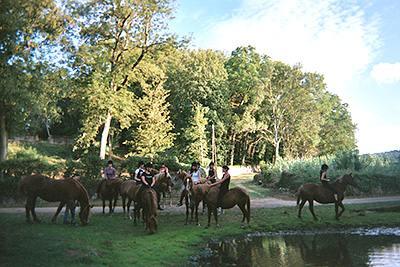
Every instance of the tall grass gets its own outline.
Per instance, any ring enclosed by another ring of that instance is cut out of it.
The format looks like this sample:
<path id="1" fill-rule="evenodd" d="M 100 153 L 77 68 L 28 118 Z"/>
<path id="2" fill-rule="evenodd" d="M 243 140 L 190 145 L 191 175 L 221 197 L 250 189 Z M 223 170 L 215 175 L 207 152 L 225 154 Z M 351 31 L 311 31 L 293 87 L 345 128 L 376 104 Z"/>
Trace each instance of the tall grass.
<path id="1" fill-rule="evenodd" d="M 294 192 L 302 184 L 310 182 L 315 183 L 319 183 L 319 173 L 322 164 L 329 164 L 328 177 L 333 181 L 345 173 L 352 173 L 358 182 L 359 186 L 357 189 L 349 188 L 348 193 L 351 195 L 380 195 L 395 194 L 400 191 L 400 152 L 397 152 L 396 157 L 389 157 L 385 155 L 358 155 L 357 151 L 345 150 L 333 155 L 314 158 L 296 159 L 288 160 L 280 158 L 274 164 L 268 163 L 261 163 L 261 173 L 256 175 L 254 179 L 270 186 L 287 188 Z"/>

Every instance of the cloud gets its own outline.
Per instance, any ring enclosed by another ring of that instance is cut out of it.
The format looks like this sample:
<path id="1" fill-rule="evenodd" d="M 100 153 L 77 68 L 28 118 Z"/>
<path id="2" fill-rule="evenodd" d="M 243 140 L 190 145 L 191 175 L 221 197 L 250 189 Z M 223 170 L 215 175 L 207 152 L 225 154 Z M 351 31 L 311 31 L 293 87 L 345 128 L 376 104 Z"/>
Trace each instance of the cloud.
<path id="1" fill-rule="evenodd" d="M 268 55 L 274 60 L 280 61 L 292 65 L 300 62 L 303 66 L 305 71 L 316 72 L 324 75 L 330 91 L 338 93 L 345 88 L 347 82 L 356 74 L 364 71 L 367 65 L 371 63 L 375 57 L 375 49 L 380 43 L 378 39 L 378 31 L 379 21 L 375 19 L 368 22 L 364 12 L 357 6 L 346 5 L 343 1 L 333 0 L 322 1 L 306 0 L 244 0 L 241 5 L 229 19 L 222 20 L 212 25 L 201 46 L 228 51 L 233 51 L 236 47 L 252 45 L 261 53 Z"/>
<path id="2" fill-rule="evenodd" d="M 371 72 L 371 77 L 372 77 L 379 83 L 377 84 L 386 83 L 394 83 L 400 81 L 400 62 L 394 63 L 395 64 L 385 63 L 381 63 L 383 62 L 376 64 L 373 68 Z"/>

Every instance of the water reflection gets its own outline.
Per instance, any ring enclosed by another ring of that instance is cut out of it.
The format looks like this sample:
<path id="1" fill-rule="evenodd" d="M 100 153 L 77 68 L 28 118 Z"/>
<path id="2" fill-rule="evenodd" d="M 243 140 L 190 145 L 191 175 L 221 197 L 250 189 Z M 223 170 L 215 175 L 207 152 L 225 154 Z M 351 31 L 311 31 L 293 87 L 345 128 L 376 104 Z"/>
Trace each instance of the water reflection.
<path id="1" fill-rule="evenodd" d="M 319 234 L 293 234 L 258 236 L 253 236 L 244 238 L 210 242 L 208 245 L 210 252 L 196 262 L 201 266 L 316 266 L 400 266 L 400 236 L 390 235 L 369 235 L 361 234 L 357 232 L 357 234 L 353 233 Z"/>

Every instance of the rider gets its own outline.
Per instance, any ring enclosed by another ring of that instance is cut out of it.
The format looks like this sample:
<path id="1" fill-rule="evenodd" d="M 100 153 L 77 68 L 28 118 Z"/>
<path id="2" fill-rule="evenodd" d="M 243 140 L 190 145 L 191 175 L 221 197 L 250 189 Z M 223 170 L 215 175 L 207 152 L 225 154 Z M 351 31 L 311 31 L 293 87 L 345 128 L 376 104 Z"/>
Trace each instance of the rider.
<path id="1" fill-rule="evenodd" d="M 338 193 L 336 188 L 331 184 L 329 184 L 330 179 L 328 179 L 326 173 L 328 169 L 329 168 L 327 164 L 323 164 L 321 167 L 320 174 L 320 181 L 322 182 L 322 186 L 331 190 L 334 194 L 335 202 L 338 202 Z"/>
<path id="2" fill-rule="evenodd" d="M 145 166 L 144 162 L 143 161 L 139 161 L 138 166 L 139 167 L 135 170 L 135 174 L 134 179 L 136 182 L 136 184 L 140 184 L 142 183 L 141 178 L 142 175 L 145 170 L 144 166 Z"/>
<path id="3" fill-rule="evenodd" d="M 215 163 L 211 162 L 210 161 L 208 174 L 207 181 L 208 179 L 211 183 L 215 183 L 216 181 L 216 176 L 217 172 L 215 168 L 214 169 L 214 164 Z"/>
<path id="4" fill-rule="evenodd" d="M 168 167 L 166 167 L 165 163 L 162 163 L 161 165 L 161 169 L 160 167 L 159 173 L 165 173 L 169 174 L 169 170 Z M 170 195 L 172 190 L 172 189 L 171 185 L 168 185 L 168 191 Z"/>
<path id="5" fill-rule="evenodd" d="M 214 186 L 220 184 L 219 191 L 217 199 L 218 206 L 221 206 L 222 199 L 225 194 L 226 193 L 227 193 L 229 189 L 230 179 L 231 177 L 228 171 L 229 171 L 229 167 L 227 165 L 223 165 L 222 168 L 223 175 L 222 179 L 210 185 L 210 186 Z"/>
<path id="6" fill-rule="evenodd" d="M 107 164 L 108 165 L 104 170 L 103 172 L 104 178 L 100 183 L 97 190 L 97 195 L 99 195 L 100 190 L 102 183 L 106 180 L 112 179 L 116 178 L 116 170 L 113 166 L 113 164 L 112 160 L 109 160 Z"/>
<path id="7" fill-rule="evenodd" d="M 141 176 L 141 181 L 142 185 L 137 193 L 136 197 L 137 201 L 140 201 L 141 194 L 143 190 L 147 187 L 148 188 L 152 188 L 156 191 L 157 195 L 158 203 L 158 208 L 159 210 L 163 210 L 163 208 L 161 208 L 159 200 L 159 194 L 158 190 L 154 187 L 155 181 L 155 179 L 151 172 L 152 166 L 152 164 L 150 163 L 146 163 L 144 171 Z M 135 202 L 134 205 L 137 206 L 137 202 Z"/>

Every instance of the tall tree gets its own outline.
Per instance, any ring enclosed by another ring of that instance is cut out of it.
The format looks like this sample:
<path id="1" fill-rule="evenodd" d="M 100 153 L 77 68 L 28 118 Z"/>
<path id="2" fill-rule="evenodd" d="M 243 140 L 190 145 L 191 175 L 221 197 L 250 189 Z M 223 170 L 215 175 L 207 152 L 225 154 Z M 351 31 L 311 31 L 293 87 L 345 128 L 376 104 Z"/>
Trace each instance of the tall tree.
<path id="1" fill-rule="evenodd" d="M 232 52 L 231 57 L 227 60 L 225 67 L 228 73 L 228 84 L 230 111 L 227 115 L 229 118 L 228 126 L 229 128 L 228 133 L 231 144 L 229 164 L 234 165 L 235 149 L 239 133 L 246 135 L 246 133 L 256 130 L 256 121 L 254 116 L 265 96 L 265 91 L 261 85 L 260 87 L 260 73 L 264 64 L 264 70 L 268 69 L 267 65 L 269 60 L 268 56 L 262 56 L 257 53 L 256 52 L 254 47 L 249 46 L 247 47 L 239 47 L 234 51 Z"/>
<path id="2" fill-rule="evenodd" d="M 90 102 L 101 101 L 97 103 L 87 103 L 87 109 L 85 122 L 91 124 L 82 128 L 82 134 L 77 143 L 82 146 L 90 144 L 101 130 L 100 158 L 104 159 L 108 137 L 111 125 L 112 119 L 116 119 L 122 129 L 131 126 L 131 120 L 138 108 L 131 107 L 135 94 L 129 90 L 134 87 L 142 73 L 137 69 L 148 54 L 150 59 L 157 51 L 174 41 L 170 34 L 166 32 L 168 22 L 172 17 L 173 8 L 169 0 L 130 0 L 126 1 L 114 0 L 90 0 L 81 5 L 77 3 L 73 6 L 80 6 L 80 16 L 77 21 L 80 28 L 80 36 L 83 41 L 75 58 L 78 74 L 84 77 L 89 90 L 83 86 L 79 95 Z"/>
<path id="3" fill-rule="evenodd" d="M 31 72 L 35 67 L 36 62 L 41 55 L 40 48 L 56 43 L 61 34 L 65 29 L 67 18 L 55 4 L 53 0 L 40 0 L 23 1 L 1 0 L 0 5 L 0 161 L 5 160 L 7 153 L 8 133 L 18 127 L 14 124 L 19 120 L 14 119 L 20 116 L 26 116 L 38 100 L 30 85 Z"/>

